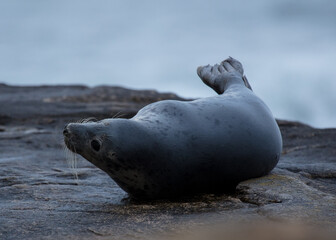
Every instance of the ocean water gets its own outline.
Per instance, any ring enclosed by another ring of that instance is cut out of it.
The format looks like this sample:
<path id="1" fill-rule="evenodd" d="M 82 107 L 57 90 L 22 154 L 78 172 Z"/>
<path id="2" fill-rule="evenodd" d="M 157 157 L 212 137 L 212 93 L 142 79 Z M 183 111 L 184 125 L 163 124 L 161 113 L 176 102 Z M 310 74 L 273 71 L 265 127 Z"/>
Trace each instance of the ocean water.
<path id="1" fill-rule="evenodd" d="M 286 0 L 226 1 L 220 0 L 166 1 L 144 0 L 140 1 L 118 0 L 58 0 L 0 1 L 0 82 L 17 85 L 60 84 L 85 84 L 91 86 L 105 84 L 122 86 L 135 89 L 155 89 L 166 92 L 174 92 L 183 97 L 208 97 L 216 93 L 203 84 L 196 74 L 197 65 L 214 64 L 230 56 L 235 57 L 243 63 L 245 71 L 255 93 L 263 99 L 277 118 L 300 121 L 316 127 L 336 127 L 336 0 Z"/>

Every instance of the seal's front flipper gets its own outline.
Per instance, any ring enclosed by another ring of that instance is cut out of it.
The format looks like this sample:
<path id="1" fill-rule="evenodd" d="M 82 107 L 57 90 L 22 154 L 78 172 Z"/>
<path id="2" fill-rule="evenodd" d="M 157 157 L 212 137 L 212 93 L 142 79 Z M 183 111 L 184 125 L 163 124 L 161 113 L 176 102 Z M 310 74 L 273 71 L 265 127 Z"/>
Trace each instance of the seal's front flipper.
<path id="1" fill-rule="evenodd" d="M 213 89 L 219 94 L 223 93 L 225 89 L 225 86 L 229 78 L 235 77 L 243 80 L 245 86 L 252 90 L 249 83 L 244 75 L 244 71 L 241 63 L 230 56 L 227 60 L 222 61 L 220 65 L 217 64 L 213 66 L 210 65 L 198 67 L 197 72 L 198 75 L 204 83 Z"/>

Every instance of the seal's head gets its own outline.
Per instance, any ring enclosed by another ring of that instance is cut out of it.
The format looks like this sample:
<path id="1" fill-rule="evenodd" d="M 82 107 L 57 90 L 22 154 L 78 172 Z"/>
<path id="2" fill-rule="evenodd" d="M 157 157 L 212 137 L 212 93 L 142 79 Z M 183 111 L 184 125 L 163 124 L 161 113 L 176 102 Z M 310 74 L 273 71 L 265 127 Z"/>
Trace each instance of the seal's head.
<path id="1" fill-rule="evenodd" d="M 80 155 L 102 170 L 109 174 L 120 187 L 134 196 L 144 196 L 152 194 L 150 191 L 148 182 L 155 182 L 148 178 L 154 178 L 155 172 L 149 174 L 148 166 L 151 166 L 155 163 L 150 163 L 152 154 L 157 160 L 157 155 L 147 149 L 156 149 L 152 143 L 152 137 L 148 136 L 135 122 L 125 119 L 106 119 L 101 121 L 95 122 L 71 123 L 65 126 L 63 132 L 65 144 L 69 150 Z M 154 183 L 150 186 L 154 187 Z"/>
<path id="2" fill-rule="evenodd" d="M 98 122 L 85 122 L 83 123 L 71 123 L 66 125 L 63 131 L 64 141 L 68 149 L 75 153 L 79 154 L 92 163 L 101 169 L 105 170 L 104 162 L 106 162 L 106 157 L 113 157 L 113 151 L 111 151 L 111 147 L 113 143 L 109 140 L 114 137 L 110 135 L 108 137 L 104 130 L 105 126 L 104 123 Z M 106 147 L 109 146 L 109 148 Z"/>

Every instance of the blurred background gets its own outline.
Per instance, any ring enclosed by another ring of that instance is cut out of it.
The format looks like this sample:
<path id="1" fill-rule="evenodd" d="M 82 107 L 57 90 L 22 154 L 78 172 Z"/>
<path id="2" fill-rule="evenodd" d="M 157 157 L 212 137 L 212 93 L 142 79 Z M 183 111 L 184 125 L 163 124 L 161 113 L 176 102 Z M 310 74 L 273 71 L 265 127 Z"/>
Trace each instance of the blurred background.
<path id="1" fill-rule="evenodd" d="M 196 68 L 200 65 L 217 63 L 229 56 L 236 58 L 243 63 L 247 77 L 255 93 L 263 99 L 277 118 L 298 121 L 317 127 L 336 127 L 336 0 L 284 0 L 228 1 L 218 0 L 168 1 L 144 0 L 140 1 L 118 0 L 59 0 L 55 1 L 43 0 L 20 0 L 0 1 L 0 82 L 13 85 L 68 84 L 85 84 L 91 86 L 106 84 L 122 86 L 134 89 L 154 89 L 165 92 L 173 92 L 183 97 L 192 98 L 212 96 L 216 93 L 203 84 L 196 74 Z"/>

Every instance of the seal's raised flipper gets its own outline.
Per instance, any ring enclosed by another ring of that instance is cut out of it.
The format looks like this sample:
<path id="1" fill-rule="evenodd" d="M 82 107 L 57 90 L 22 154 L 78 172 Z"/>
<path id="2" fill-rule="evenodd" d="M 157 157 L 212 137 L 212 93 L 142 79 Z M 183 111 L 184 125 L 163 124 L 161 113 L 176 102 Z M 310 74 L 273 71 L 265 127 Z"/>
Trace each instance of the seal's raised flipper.
<path id="1" fill-rule="evenodd" d="M 247 80 L 247 78 L 243 75 L 244 73 L 243 67 L 241 63 L 237 60 L 231 57 L 223 61 L 222 61 L 220 65 L 217 64 L 213 66 L 210 65 L 198 67 L 197 72 L 198 76 L 201 78 L 204 83 L 213 89 L 219 94 L 222 94 L 224 91 L 226 83 L 228 79 L 233 77 L 237 77 L 243 80 L 246 87 L 252 90 L 250 85 Z"/>
<path id="2" fill-rule="evenodd" d="M 246 76 L 244 74 L 244 70 L 242 64 L 237 60 L 231 57 L 229 57 L 229 58 L 223 61 L 222 64 L 225 62 L 227 62 L 231 64 L 235 69 L 237 71 L 242 75 L 242 78 L 244 82 L 245 86 L 251 90 L 252 90 L 252 89 L 248 81 Z"/>

